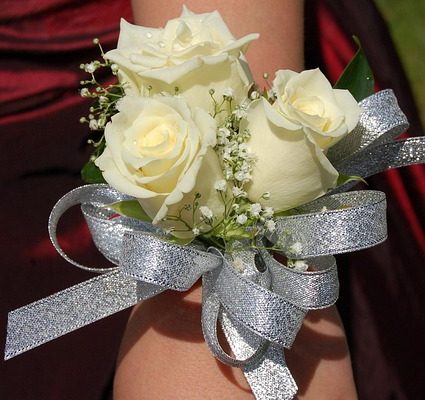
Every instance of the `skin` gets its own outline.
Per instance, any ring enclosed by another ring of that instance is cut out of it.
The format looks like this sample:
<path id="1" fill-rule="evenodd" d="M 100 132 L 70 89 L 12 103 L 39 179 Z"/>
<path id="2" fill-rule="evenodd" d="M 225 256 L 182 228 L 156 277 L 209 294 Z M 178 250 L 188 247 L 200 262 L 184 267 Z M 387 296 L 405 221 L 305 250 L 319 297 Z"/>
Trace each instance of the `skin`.
<path id="1" fill-rule="evenodd" d="M 201 287 L 199 283 L 190 291 L 185 293 L 169 291 L 136 306 L 133 310 L 124 334 L 118 359 L 114 387 L 114 400 L 150 400 L 161 399 L 186 400 L 213 399 L 252 400 L 253 396 L 240 369 L 228 367 L 215 359 L 209 351 L 203 339 L 201 328 Z M 301 70 L 303 66 L 303 4 L 301 0 L 267 0 L 251 2 L 240 0 L 185 0 L 185 4 L 194 12 L 209 12 L 217 8 L 236 38 L 251 32 L 259 32 L 262 39 L 251 44 L 247 56 L 255 81 L 261 85 L 263 72 L 269 72 L 272 78 L 275 70 L 283 68 Z M 349 400 L 357 398 L 352 372 L 349 352 L 343 327 L 335 306 L 327 309 L 309 312 L 292 348 L 285 351 L 288 365 L 299 387 L 297 399 L 332 400 L 342 399 Z M 180 15 L 182 2 L 178 0 L 133 0 L 135 22 L 142 25 L 156 27 L 163 26 L 167 20 Z"/>

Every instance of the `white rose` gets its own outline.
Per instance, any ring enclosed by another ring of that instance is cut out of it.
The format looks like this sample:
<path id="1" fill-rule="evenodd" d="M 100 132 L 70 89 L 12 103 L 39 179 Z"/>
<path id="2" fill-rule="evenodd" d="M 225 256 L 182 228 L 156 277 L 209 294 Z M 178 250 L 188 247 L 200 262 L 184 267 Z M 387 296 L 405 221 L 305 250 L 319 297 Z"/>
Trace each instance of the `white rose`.
<path id="1" fill-rule="evenodd" d="M 276 212 L 286 210 L 306 203 L 326 193 L 328 189 L 335 186 L 338 174 L 317 144 L 301 129 L 293 130 L 287 129 L 287 120 L 263 98 L 253 102 L 248 110 L 247 120 L 242 122 L 241 129 L 249 128 L 250 138 L 247 143 L 251 151 L 255 154 L 256 158 L 252 173 L 252 181 L 246 187 L 249 199 L 253 202 L 259 202 L 264 206 L 273 207 Z M 262 199 L 263 193 L 270 192 L 270 198 Z"/>
<path id="2" fill-rule="evenodd" d="M 303 71 L 299 73 L 288 70 L 277 71 L 273 84 L 273 89 L 277 99 L 273 106 L 288 120 L 287 128 L 294 130 L 302 128 L 308 134 L 325 150 L 333 145 L 354 129 L 358 122 L 361 110 L 354 98 L 348 90 L 333 89 L 327 79 L 319 69 Z"/>
<path id="3" fill-rule="evenodd" d="M 184 7 L 180 17 L 167 22 L 166 27 L 157 29 L 133 25 L 122 19 L 121 28 L 117 49 L 107 52 L 106 57 L 118 65 L 120 81 L 125 84 L 127 94 L 139 94 L 146 95 L 149 86 L 151 94 L 165 92 L 175 94 L 175 87 L 186 98 L 190 106 L 197 106 L 213 112 L 213 103 L 208 91 L 214 88 L 217 101 L 221 102 L 222 96 L 230 86 L 233 91 L 233 98 L 238 102 L 244 99 L 252 82 L 252 78 L 243 54 L 251 41 L 258 38 L 258 34 L 251 34 L 236 40 L 217 11 L 203 14 L 194 14 Z"/>
<path id="4" fill-rule="evenodd" d="M 188 230 L 182 223 L 161 221 L 168 215 L 178 215 L 186 204 L 192 204 L 196 192 L 201 194 L 200 205 L 208 205 L 213 211 L 222 208 L 213 183 L 222 177 L 221 170 L 218 159 L 213 149 L 216 142 L 216 121 L 205 111 L 198 108 L 192 111 L 183 98 L 159 96 L 139 97 L 126 96 L 119 102 L 119 111 L 105 129 L 106 147 L 102 155 L 96 160 L 96 164 L 101 170 L 106 181 L 119 191 L 137 198 L 146 213 L 157 223 L 164 227 L 173 226 L 178 233 L 179 229 Z M 193 227 L 192 212 L 184 211 L 181 216 Z"/>

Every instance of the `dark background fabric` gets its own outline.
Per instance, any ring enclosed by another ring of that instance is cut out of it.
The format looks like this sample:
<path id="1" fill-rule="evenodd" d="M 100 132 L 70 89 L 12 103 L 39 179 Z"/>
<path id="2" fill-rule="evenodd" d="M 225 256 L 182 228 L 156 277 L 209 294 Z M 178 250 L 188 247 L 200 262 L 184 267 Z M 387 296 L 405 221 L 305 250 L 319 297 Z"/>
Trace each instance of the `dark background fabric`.
<path id="1" fill-rule="evenodd" d="M 412 399 L 421 398 L 425 370 L 422 365 L 425 348 L 420 342 L 425 330 L 423 286 L 425 279 L 425 166 L 419 165 L 385 172 L 368 180 L 368 189 L 382 190 L 387 194 L 388 210 L 388 238 L 386 242 L 373 248 L 338 257 L 341 286 L 341 295 L 338 304 L 346 327 L 352 353 L 354 372 L 360 399 Z M 373 70 L 376 80 L 376 89 L 393 88 L 401 108 L 406 114 L 410 123 L 410 130 L 402 137 L 423 135 L 423 130 L 409 86 L 384 21 L 371 0 L 359 0 L 355 2 L 348 0 L 334 1 L 328 0 L 319 2 L 312 1 L 307 3 L 306 40 L 307 62 L 315 66 L 319 65 L 331 80 L 335 81 L 352 55 L 354 49 L 352 35 L 358 36 Z"/>
<path id="2" fill-rule="evenodd" d="M 99 37 L 105 49 L 115 47 L 118 35 L 120 17 L 132 19 L 129 1 L 103 0 L 34 0 L 20 1 L 8 0 L 1 3 L 0 14 L 0 184 L 0 208 L 2 212 L 0 298 L 0 338 L 2 351 L 5 337 L 7 312 L 92 277 L 93 276 L 70 266 L 57 255 L 49 242 L 46 223 L 51 209 L 57 200 L 69 190 L 82 184 L 79 171 L 88 158 L 90 149 L 86 144 L 88 127 L 79 123 L 79 118 L 87 114 L 88 104 L 78 95 L 79 81 L 87 76 L 79 70 L 79 64 L 99 58 L 100 52 L 92 42 L 93 37 Z M 0 364 L 0 400 L 96 400 L 109 398 L 116 354 L 128 314 L 123 312 L 32 351 Z M 77 207 L 65 217 L 59 229 L 61 242 L 74 258 L 92 265 L 102 266 L 105 262 L 92 247 L 91 240 Z"/>
<path id="3" fill-rule="evenodd" d="M 5 343 L 7 312 L 89 278 L 90 274 L 71 267 L 54 252 L 47 235 L 47 219 L 52 206 L 67 191 L 82 184 L 78 171 L 88 158 L 87 126 L 79 123 L 79 118 L 87 113 L 87 103 L 79 97 L 77 90 L 83 76 L 78 67 L 80 63 L 98 58 L 99 52 L 92 39 L 99 36 L 105 49 L 115 47 L 121 17 L 131 20 L 130 3 L 126 0 L 28 0 L 24 2 L 4 0 L 0 12 L 0 208 L 2 215 L 0 298 L 0 342 Z M 423 167 L 408 167 L 369 179 L 369 188 L 384 190 L 388 198 L 389 240 L 375 248 L 339 257 L 341 281 L 341 298 L 339 303 L 351 345 L 355 374 L 361 399 L 407 399 L 418 398 L 424 376 L 421 364 L 425 354 L 421 339 L 425 331 L 423 312 L 425 305 L 422 289 L 425 283 L 425 217 L 425 175 Z M 0 362 L 0 398 L 15 400 L 83 399 L 92 400 L 109 399 L 115 359 L 120 340 L 128 315 L 125 311 L 79 330 L 6 362 Z M 354 2 L 312 1 L 307 3 L 306 30 L 307 67 L 320 66 L 332 80 L 336 79 L 354 52 L 351 34 L 359 36 L 376 75 L 378 88 L 393 88 L 411 123 L 410 135 L 422 135 L 422 129 L 409 88 L 384 24 L 372 3 L 367 0 Z M 91 265 L 104 266 L 105 262 L 94 249 L 82 218 L 76 208 L 68 213 L 60 225 L 60 241 L 74 258 Z"/>

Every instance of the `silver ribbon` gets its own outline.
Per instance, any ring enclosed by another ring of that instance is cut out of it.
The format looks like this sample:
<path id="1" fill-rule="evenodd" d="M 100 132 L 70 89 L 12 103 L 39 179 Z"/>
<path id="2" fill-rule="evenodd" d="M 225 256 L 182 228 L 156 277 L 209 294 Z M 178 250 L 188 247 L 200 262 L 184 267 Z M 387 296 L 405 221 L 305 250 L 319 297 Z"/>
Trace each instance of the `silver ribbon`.
<path id="1" fill-rule="evenodd" d="M 397 100 L 392 90 L 388 89 L 379 92 L 361 101 L 359 104 L 362 109 L 359 122 L 355 129 L 348 135 L 329 149 L 327 156 L 333 164 L 339 170 L 340 162 L 349 158 L 358 152 L 372 145 L 377 145 L 381 143 L 388 143 L 405 131 L 409 125 L 406 117 L 400 109 L 398 105 Z"/>
<path id="2" fill-rule="evenodd" d="M 379 92 L 365 99 L 359 103 L 363 110 L 358 124 L 354 131 L 345 137 L 328 151 L 327 156 L 340 173 L 349 176 L 359 176 L 366 178 L 389 169 L 416 164 L 425 163 L 425 137 L 417 137 L 396 141 L 392 141 L 407 129 L 409 125 L 406 117 L 400 109 L 395 96 L 392 90 L 388 89 Z M 356 182 L 350 182 L 332 191 L 332 193 L 345 191 L 354 186 Z"/>
<path id="3" fill-rule="evenodd" d="M 181 246 L 168 242 L 156 233 L 146 232 L 146 224 L 126 218 L 112 218 L 108 211 L 99 204 L 98 199 L 111 203 L 123 196 L 106 185 L 90 185 L 75 189 L 63 197 L 53 209 L 49 224 L 49 231 L 56 249 L 77 267 L 102 273 L 101 275 L 75 286 L 9 313 L 8 330 L 5 353 L 7 359 L 156 295 L 167 289 L 182 291 L 188 290 L 202 275 L 203 279 L 203 303 L 202 322 L 205 339 L 213 354 L 222 361 L 228 364 L 242 367 L 255 395 L 258 399 L 292 398 L 296 393 L 297 387 L 285 363 L 282 347 L 289 348 L 296 336 L 307 310 L 326 307 L 334 303 L 338 296 L 338 283 L 335 260 L 329 256 L 310 258 L 309 263 L 315 270 L 311 272 L 298 272 L 281 265 L 266 251 L 241 250 L 223 256 L 216 248 L 209 251 L 193 246 Z M 60 217 L 65 211 L 80 201 L 85 201 L 82 208 L 96 245 L 109 260 L 119 265 L 114 268 L 94 269 L 81 265 L 67 256 L 60 247 L 56 235 L 56 227 Z M 221 347 L 217 338 L 217 323 L 221 323 L 235 357 L 229 356 Z M 374 236 L 370 235 L 361 245 L 374 244 Z M 258 257 L 265 267 L 261 273 L 255 264 Z M 242 260 L 242 267 L 235 267 L 237 260 Z M 299 226 L 304 225 L 305 221 L 300 219 Z"/>
<path id="4" fill-rule="evenodd" d="M 60 199 L 52 211 L 49 221 L 49 234 L 56 249 L 70 264 L 102 275 L 13 311 L 9 315 L 5 354 L 8 359 L 53 339 L 154 296 L 168 289 L 182 291 L 188 290 L 202 275 L 203 288 L 202 325 L 205 339 L 214 356 L 227 364 L 241 367 L 257 399 L 293 399 L 298 389 L 286 365 L 282 349 L 291 347 L 307 310 L 327 307 L 334 304 L 338 296 L 338 280 L 335 260 L 331 255 L 365 248 L 379 243 L 386 239 L 385 198 L 383 193 L 371 191 L 330 194 L 298 209 L 298 215 L 278 219 L 276 232 L 267 238 L 283 251 L 288 257 L 306 259 L 310 267 L 309 272 L 298 272 L 279 263 L 265 250 L 247 250 L 242 247 L 231 254 L 222 254 L 215 248 L 207 250 L 201 246 L 181 246 L 168 242 L 161 231 L 150 224 L 123 217 L 111 218 L 110 212 L 101 206 L 127 198 L 107 185 L 90 185 L 75 189 Z M 357 175 L 360 170 L 365 177 L 384 168 L 424 162 L 424 138 L 409 139 L 402 142 L 390 142 L 408 125 L 391 91 L 383 91 L 361 102 L 364 110 L 358 127 L 352 137 L 338 143 L 328 155 L 342 173 Z M 117 267 L 100 269 L 87 267 L 73 260 L 61 249 L 56 236 L 56 229 L 59 218 L 67 209 L 80 203 L 96 246 Z M 223 350 L 217 338 L 217 323 L 220 323 L 234 355 L 230 356 Z M 293 243 L 298 243 L 296 252 Z"/>
<path id="5" fill-rule="evenodd" d="M 367 191 L 356 191 L 331 195 L 320 198 L 298 209 L 299 215 L 277 219 L 277 229 L 269 238 L 273 243 L 278 243 L 278 247 L 283 249 L 286 255 L 295 259 L 302 259 L 317 256 L 343 253 L 358 250 L 378 244 L 387 239 L 386 214 L 386 200 L 383 192 L 369 190 Z M 296 253 L 291 249 L 291 245 L 298 242 L 301 246 L 301 250 Z"/>

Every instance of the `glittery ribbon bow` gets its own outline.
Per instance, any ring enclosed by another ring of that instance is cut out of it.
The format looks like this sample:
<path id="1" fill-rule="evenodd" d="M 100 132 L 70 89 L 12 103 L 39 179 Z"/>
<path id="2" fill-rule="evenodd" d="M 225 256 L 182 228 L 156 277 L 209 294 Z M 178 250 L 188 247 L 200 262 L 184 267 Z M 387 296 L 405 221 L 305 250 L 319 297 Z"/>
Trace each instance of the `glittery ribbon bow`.
<path id="1" fill-rule="evenodd" d="M 9 313 L 5 355 L 7 359 L 156 295 L 167 289 L 182 291 L 188 290 L 202 275 L 203 285 L 202 324 L 205 340 L 215 357 L 230 365 L 241 367 L 257 399 L 292 399 L 298 389 L 285 363 L 282 347 L 290 348 L 308 310 L 329 307 L 338 298 L 338 280 L 335 260 L 332 255 L 373 246 L 386 239 L 385 196 L 382 192 L 368 191 L 330 194 L 298 209 L 299 215 L 278 218 L 276 231 L 267 239 L 279 245 L 289 257 L 307 259 L 311 271 L 298 272 L 279 263 L 266 251 L 240 248 L 231 254 L 222 254 L 216 248 L 206 249 L 197 245 L 181 246 L 168 242 L 160 230 L 150 224 L 124 217 L 110 219 L 109 211 L 101 206 L 126 198 L 122 194 L 105 185 L 90 185 L 75 189 L 67 194 L 54 206 L 49 221 L 49 234 L 56 249 L 67 261 L 82 269 L 101 273 L 101 275 Z M 425 138 L 416 138 L 398 142 L 391 141 L 407 128 L 407 120 L 399 109 L 391 91 L 383 91 L 364 100 L 361 104 L 363 111 L 359 125 L 352 134 L 332 148 L 328 155 L 341 173 L 352 175 L 368 176 L 386 169 L 425 161 Z M 63 252 L 57 240 L 56 229 L 59 218 L 67 209 L 80 203 L 95 243 L 104 256 L 118 266 L 113 268 L 95 269 L 79 264 Z M 222 348 L 217 338 L 217 323 L 220 323 L 234 355 L 230 356 Z M 290 243 L 299 242 L 301 250 L 292 255 Z"/>

